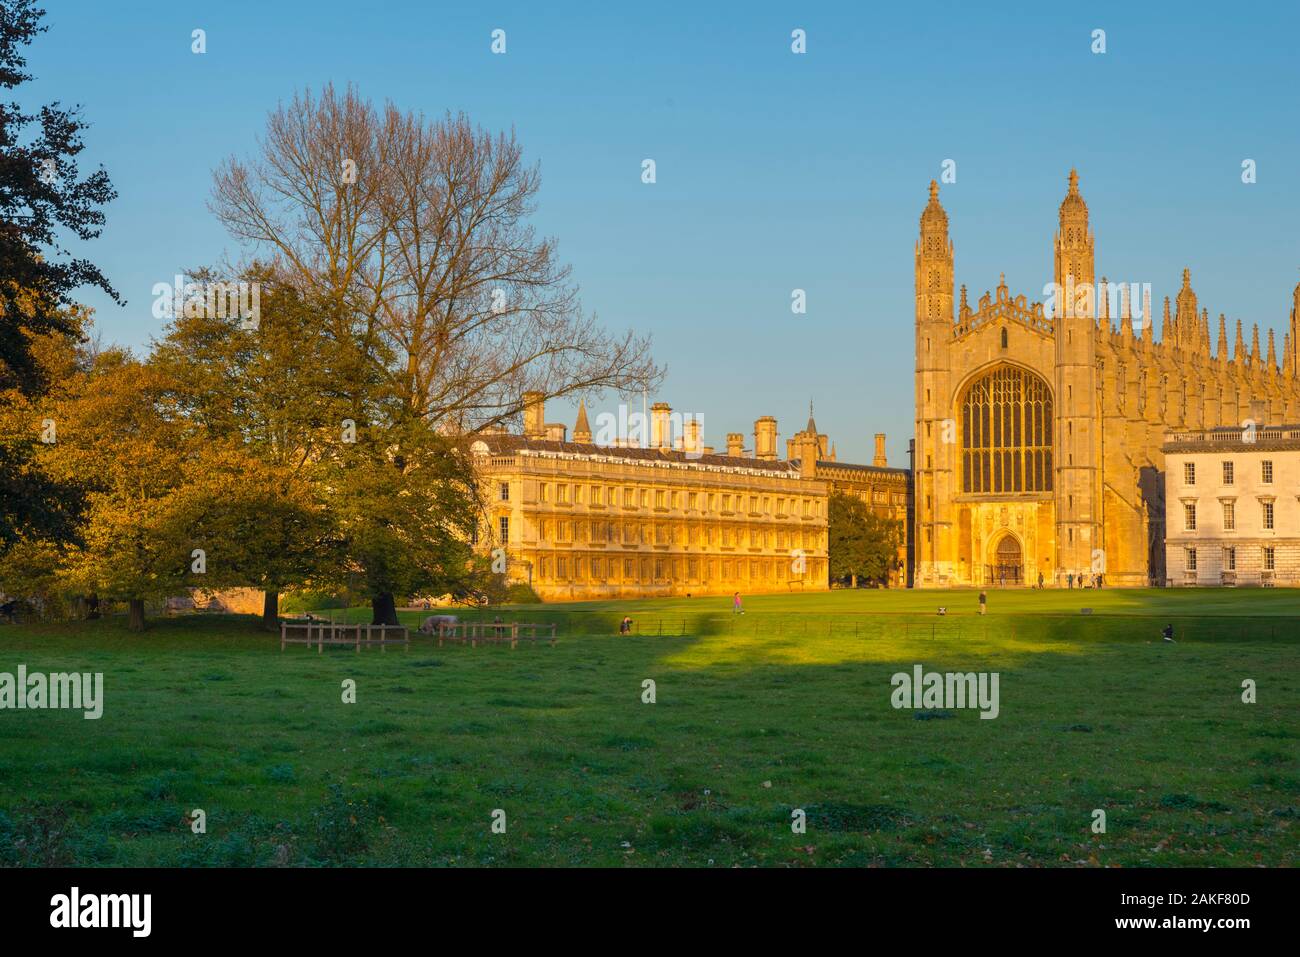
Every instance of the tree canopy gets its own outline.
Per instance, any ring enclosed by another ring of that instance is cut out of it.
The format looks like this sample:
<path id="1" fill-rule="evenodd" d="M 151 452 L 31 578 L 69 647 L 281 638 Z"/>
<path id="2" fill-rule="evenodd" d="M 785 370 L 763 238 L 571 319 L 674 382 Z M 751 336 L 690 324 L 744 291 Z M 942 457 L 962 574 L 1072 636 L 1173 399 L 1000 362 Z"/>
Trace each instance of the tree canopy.
<path id="1" fill-rule="evenodd" d="M 860 498 L 840 492 L 831 492 L 828 509 L 828 547 L 829 573 L 833 580 L 849 579 L 855 588 L 859 579 L 887 582 L 889 573 L 898 566 L 897 554 L 903 540 L 901 522 L 877 515 Z"/>

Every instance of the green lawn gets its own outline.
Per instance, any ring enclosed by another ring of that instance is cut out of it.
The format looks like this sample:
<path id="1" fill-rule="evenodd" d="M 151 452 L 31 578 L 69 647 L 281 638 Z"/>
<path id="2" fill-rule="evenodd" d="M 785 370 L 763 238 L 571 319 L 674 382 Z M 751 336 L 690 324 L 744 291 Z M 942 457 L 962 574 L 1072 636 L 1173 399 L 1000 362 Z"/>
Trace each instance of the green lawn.
<path id="1" fill-rule="evenodd" d="M 66 626 L 0 626 L 0 672 L 103 671 L 107 704 L 98 722 L 67 711 L 0 711 L 0 864 L 207 865 L 650 865 L 1295 866 L 1300 743 L 1300 593 L 1281 590 L 989 591 L 989 615 L 976 616 L 976 593 L 876 591 L 746 598 L 744 617 L 732 616 L 728 597 L 495 609 L 508 619 L 559 622 L 559 645 L 467 648 L 414 641 L 409 651 L 286 649 L 244 619 L 207 616 L 156 621 L 144 636 L 129 635 L 121 619 Z M 892 708 L 890 676 L 918 664 L 935 671 L 998 671 L 1001 714 L 983 721 L 975 710 L 915 711 Z M 184 816 L 195 807 L 207 812 L 207 834 L 192 834 Z M 637 620 L 639 637 L 618 638 L 615 624 L 625 612 Z M 1241 702 L 1243 679 L 1258 683 L 1258 704 Z M 791 811 L 806 811 L 807 833 L 791 833 Z M 1092 834 L 1093 809 L 1106 810 L 1107 833 Z M 357 703 L 341 703 L 343 680 L 356 680 Z M 643 680 L 656 681 L 657 703 L 641 703 Z M 506 812 L 506 834 L 491 833 L 493 810 Z M 1167 621 L 1176 629 L 1176 645 L 1158 639 Z"/>

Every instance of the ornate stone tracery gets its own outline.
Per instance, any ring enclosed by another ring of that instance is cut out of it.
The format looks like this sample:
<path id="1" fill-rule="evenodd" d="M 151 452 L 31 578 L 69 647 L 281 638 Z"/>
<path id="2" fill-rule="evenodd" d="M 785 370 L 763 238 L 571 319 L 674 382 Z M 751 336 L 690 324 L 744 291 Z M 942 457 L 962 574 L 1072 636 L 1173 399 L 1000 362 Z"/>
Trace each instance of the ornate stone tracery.
<path id="1" fill-rule="evenodd" d="M 962 490 L 967 493 L 989 493 L 1050 492 L 1052 488 L 1052 449 L 1053 407 L 1050 387 L 1039 376 L 1015 366 L 1003 365 L 992 370 L 970 384 L 962 401 Z"/>

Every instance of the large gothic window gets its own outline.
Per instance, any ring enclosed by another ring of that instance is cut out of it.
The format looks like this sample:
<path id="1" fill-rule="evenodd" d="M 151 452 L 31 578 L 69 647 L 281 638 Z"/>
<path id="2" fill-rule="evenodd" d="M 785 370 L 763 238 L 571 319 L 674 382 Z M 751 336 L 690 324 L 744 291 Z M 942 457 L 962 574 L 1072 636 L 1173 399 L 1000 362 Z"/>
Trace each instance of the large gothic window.
<path id="1" fill-rule="evenodd" d="M 962 460 L 963 490 L 968 493 L 1005 493 L 1050 491 L 1052 487 L 1052 432 L 1053 410 L 1051 393 L 1046 383 L 1033 373 L 1010 366 L 1000 366 L 972 383 L 962 399 Z"/>

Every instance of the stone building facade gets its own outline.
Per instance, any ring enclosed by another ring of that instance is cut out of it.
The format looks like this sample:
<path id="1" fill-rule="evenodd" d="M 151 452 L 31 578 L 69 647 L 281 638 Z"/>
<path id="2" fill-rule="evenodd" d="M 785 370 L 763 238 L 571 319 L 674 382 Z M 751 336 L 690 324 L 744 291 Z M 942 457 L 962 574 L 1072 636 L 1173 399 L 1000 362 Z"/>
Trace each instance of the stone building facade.
<path id="1" fill-rule="evenodd" d="M 1169 434 L 1163 447 L 1166 465 L 1166 572 L 1168 585 L 1300 585 L 1300 426 L 1204 430 Z"/>
<path id="2" fill-rule="evenodd" d="M 766 415 L 755 422 L 753 450 L 746 449 L 743 433 L 728 433 L 726 455 L 702 445 L 698 423 L 687 421 L 675 436 L 670 406 L 658 402 L 652 407 L 648 442 L 594 444 L 585 406 L 580 407 L 571 442 L 565 426 L 546 422 L 541 398 L 534 394 L 526 410 L 523 434 L 484 434 L 472 444 L 486 498 L 478 545 L 485 553 L 503 547 L 509 580 L 529 583 L 545 601 L 716 594 L 820 591 L 828 588 L 827 536 L 828 495 L 832 487 L 868 497 L 877 510 L 900 519 L 906 514 L 908 472 L 884 466 L 884 436 L 878 436 L 877 466 L 838 463 L 813 421 L 787 445 L 787 459 L 779 459 L 777 419 Z"/>
<path id="3" fill-rule="evenodd" d="M 698 445 L 698 432 L 689 445 L 664 427 L 655 428 L 652 447 L 595 445 L 582 408 L 573 441 L 547 437 L 537 397 L 526 415 L 525 435 L 483 435 L 473 446 L 488 499 L 479 545 L 486 550 L 503 546 L 510 580 L 529 583 L 544 601 L 713 594 L 816 591 L 827 589 L 827 485 L 806 476 L 789 461 L 717 454 Z M 667 406 L 656 406 L 656 421 L 666 422 Z"/>
<path id="4" fill-rule="evenodd" d="M 1165 582 L 1165 433 L 1300 419 L 1300 396 L 1295 355 L 1300 286 L 1292 293 L 1290 323 L 1279 354 L 1271 329 L 1263 351 L 1256 325 L 1247 348 L 1239 320 L 1230 351 L 1225 316 L 1219 315 L 1216 347 L 1207 310 L 1200 305 L 1186 269 L 1173 308 L 1165 299 L 1159 340 L 1154 336 L 1150 298 L 1097 279 L 1089 211 L 1072 170 L 1055 237 L 1051 307 L 1011 293 L 1004 278 L 973 305 L 954 285 L 954 252 L 935 182 L 923 213 L 915 253 L 915 583 L 921 586 L 1062 583 L 1068 575 L 1101 576 L 1107 584 L 1135 586 Z"/>

